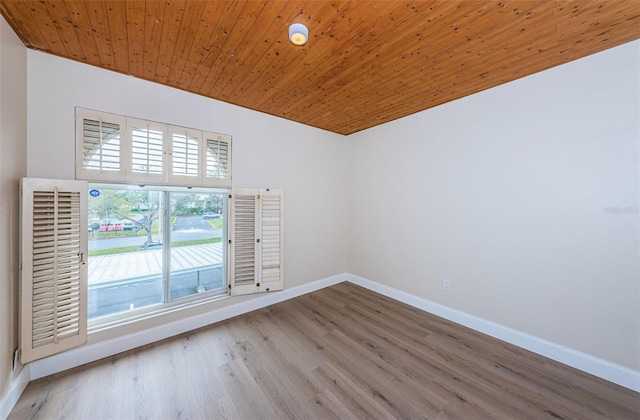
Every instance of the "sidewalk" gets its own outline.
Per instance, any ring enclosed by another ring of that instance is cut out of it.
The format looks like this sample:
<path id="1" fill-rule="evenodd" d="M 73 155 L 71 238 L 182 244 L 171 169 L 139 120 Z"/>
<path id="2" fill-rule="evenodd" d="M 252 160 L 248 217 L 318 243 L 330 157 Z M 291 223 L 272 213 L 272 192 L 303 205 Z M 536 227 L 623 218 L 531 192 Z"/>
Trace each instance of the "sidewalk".
<path id="1" fill-rule="evenodd" d="M 162 270 L 162 248 L 153 250 L 141 251 L 94 257 L 89 257 L 88 268 L 88 284 L 118 280 L 152 274 L 160 274 Z M 222 242 L 217 243 L 179 247 L 172 249 L 171 258 L 171 270 L 179 270 L 223 263 Z"/>

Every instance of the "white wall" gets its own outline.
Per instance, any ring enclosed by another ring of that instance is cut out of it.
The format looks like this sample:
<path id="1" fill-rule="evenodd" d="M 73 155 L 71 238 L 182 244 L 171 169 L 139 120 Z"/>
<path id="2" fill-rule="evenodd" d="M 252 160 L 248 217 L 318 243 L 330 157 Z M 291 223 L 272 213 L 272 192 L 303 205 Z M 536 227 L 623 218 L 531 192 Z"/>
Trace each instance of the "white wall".
<path id="1" fill-rule="evenodd" d="M 0 16 L 0 397 L 3 396 L 20 370 L 20 366 L 12 372 L 12 355 L 17 346 L 18 286 L 19 238 L 18 234 L 19 218 L 19 179 L 26 175 L 26 97 L 27 87 L 26 82 L 27 50 L 3 18 Z"/>
<path id="2" fill-rule="evenodd" d="M 346 201 L 345 197 L 346 151 L 345 137 L 339 135 L 127 76 L 74 62 L 35 51 L 28 51 L 28 176 L 73 179 L 75 148 L 74 107 L 77 106 L 233 135 L 233 186 L 283 188 L 285 195 L 284 243 L 285 289 L 345 272 Z M 184 314 L 193 315 L 197 312 L 250 298 L 235 298 L 204 308 L 196 308 Z M 90 341 L 101 340 L 95 336 Z M 135 328 L 143 328 L 144 322 Z"/>
<path id="3" fill-rule="evenodd" d="M 349 198 L 347 270 L 351 273 L 635 370 L 640 370 L 640 295 L 639 246 L 640 40 L 349 136 L 348 194 Z M 451 280 L 452 292 L 444 292 L 441 285 L 443 276 Z"/>

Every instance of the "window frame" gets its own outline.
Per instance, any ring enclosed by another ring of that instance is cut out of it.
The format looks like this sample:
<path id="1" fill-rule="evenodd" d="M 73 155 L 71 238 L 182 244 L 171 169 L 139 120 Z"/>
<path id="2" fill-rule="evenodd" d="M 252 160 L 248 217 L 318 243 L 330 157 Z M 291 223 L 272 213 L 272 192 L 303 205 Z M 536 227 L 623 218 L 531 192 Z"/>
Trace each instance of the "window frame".
<path id="1" fill-rule="evenodd" d="M 109 183 L 96 183 L 90 182 L 88 186 L 87 194 L 92 189 L 133 190 L 161 191 L 171 193 L 186 193 L 221 194 L 223 198 L 223 215 L 225 216 L 221 244 L 223 252 L 222 260 L 223 272 L 223 285 L 221 289 L 208 291 L 203 294 L 194 294 L 170 300 L 170 281 L 167 281 L 167 274 L 170 269 L 170 261 L 167 257 L 171 250 L 170 241 L 165 240 L 171 235 L 170 216 L 167 214 L 163 215 L 163 242 L 170 244 L 163 247 L 162 280 L 163 297 L 162 302 L 151 305 L 100 317 L 88 318 L 88 332 L 92 332 L 138 320 L 150 318 L 177 310 L 188 308 L 229 297 L 229 271 L 228 240 L 230 219 L 229 214 L 229 199 L 230 189 L 205 187 L 193 188 L 182 186 L 144 185 Z M 170 194 L 163 194 L 163 211 L 168 214 L 166 205 L 170 201 Z M 87 263 L 93 257 L 87 256 Z M 87 295 L 90 286 L 87 282 Z"/>

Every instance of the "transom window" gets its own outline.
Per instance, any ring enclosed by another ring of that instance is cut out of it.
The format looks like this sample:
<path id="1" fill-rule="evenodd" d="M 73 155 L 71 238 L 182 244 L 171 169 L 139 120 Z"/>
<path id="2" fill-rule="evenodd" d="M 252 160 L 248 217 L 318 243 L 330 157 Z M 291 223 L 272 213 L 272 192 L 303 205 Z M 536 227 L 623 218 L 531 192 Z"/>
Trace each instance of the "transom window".
<path id="1" fill-rule="evenodd" d="M 231 137 L 224 134 L 172 125 L 79 108 L 76 108 L 77 139 L 76 162 L 76 179 L 100 182 L 111 182 L 162 185 L 174 186 L 179 185 L 194 187 L 231 187 Z"/>

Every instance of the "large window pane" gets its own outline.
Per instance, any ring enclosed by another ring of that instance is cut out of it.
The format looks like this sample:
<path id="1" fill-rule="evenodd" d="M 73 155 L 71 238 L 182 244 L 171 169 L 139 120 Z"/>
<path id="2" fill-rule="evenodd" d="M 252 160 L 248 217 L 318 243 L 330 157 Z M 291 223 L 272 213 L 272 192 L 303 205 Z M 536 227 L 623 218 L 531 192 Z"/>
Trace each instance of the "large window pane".
<path id="1" fill-rule="evenodd" d="M 224 220 L 223 207 L 223 195 L 219 193 L 186 193 L 170 192 L 170 211 L 171 218 L 170 287 L 169 294 L 171 300 L 215 290 L 222 290 L 224 286 L 223 257 L 223 249 L 222 245 Z"/>
<path id="2" fill-rule="evenodd" d="M 163 302 L 162 262 L 163 230 L 162 192 L 156 191 L 104 189 L 91 189 L 89 200 L 89 232 L 88 315 L 89 319 L 134 310 Z"/>

